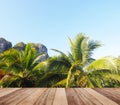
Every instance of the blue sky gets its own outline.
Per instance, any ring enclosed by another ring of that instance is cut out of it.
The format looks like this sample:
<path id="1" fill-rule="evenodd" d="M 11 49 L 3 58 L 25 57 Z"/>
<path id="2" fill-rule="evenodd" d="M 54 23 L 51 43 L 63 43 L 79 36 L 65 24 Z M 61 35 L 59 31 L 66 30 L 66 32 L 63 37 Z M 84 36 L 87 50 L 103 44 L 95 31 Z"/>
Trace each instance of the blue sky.
<path id="1" fill-rule="evenodd" d="M 104 46 L 95 51 L 94 57 L 96 58 L 100 58 L 100 57 L 112 55 L 116 56 L 120 55 L 120 5 L 120 0 L 0 0 L 0 37 L 3 37 L 10 41 L 14 44 L 22 41 L 26 43 L 28 42 L 32 42 L 41 43 L 47 46 L 49 53 L 49 55 L 53 55 L 57 54 L 50 50 L 51 48 L 55 48 L 65 52 L 69 50 L 69 43 L 67 37 L 68 36 L 72 38 L 73 38 L 80 32 L 84 33 L 92 39 L 97 40 L 99 40 L 103 45 Z"/>

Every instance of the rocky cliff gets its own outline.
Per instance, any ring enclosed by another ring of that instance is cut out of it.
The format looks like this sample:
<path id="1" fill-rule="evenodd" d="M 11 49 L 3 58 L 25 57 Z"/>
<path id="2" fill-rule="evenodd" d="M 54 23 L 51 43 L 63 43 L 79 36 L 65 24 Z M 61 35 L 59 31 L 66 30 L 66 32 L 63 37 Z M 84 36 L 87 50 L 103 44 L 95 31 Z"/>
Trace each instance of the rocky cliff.
<path id="1" fill-rule="evenodd" d="M 48 52 L 46 46 L 42 44 L 38 43 L 29 43 L 33 46 L 31 47 L 34 47 L 39 54 L 41 54 L 38 58 L 36 62 L 40 62 L 46 60 L 49 56 L 48 57 Z M 12 48 L 12 47 L 12 43 L 3 38 L 0 38 L 0 53 L 2 53 L 2 52 L 11 48 Z M 26 46 L 27 45 L 23 42 L 20 42 L 15 45 L 13 47 L 14 48 L 20 51 L 24 51 Z"/>
<path id="2" fill-rule="evenodd" d="M 0 53 L 11 48 L 12 48 L 12 43 L 3 38 L 0 38 Z"/>
<path id="3" fill-rule="evenodd" d="M 32 47 L 36 49 L 37 53 L 41 54 L 38 58 L 36 62 L 40 62 L 46 60 L 49 56 L 48 57 L 48 52 L 46 46 L 42 45 L 44 44 L 36 43 L 28 43 L 32 45 Z M 15 44 L 13 48 L 17 49 L 17 50 L 21 51 L 25 50 L 26 44 L 22 42 L 17 43 L 16 46 Z"/>

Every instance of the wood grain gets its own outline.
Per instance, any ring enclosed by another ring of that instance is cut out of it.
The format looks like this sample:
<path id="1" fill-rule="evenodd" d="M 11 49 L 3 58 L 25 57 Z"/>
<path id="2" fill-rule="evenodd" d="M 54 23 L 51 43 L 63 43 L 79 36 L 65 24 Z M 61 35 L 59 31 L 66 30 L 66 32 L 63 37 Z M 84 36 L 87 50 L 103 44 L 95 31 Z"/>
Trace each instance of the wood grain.
<path id="1" fill-rule="evenodd" d="M 1 97 L 14 91 L 20 89 L 18 88 L 3 88 L 5 89 L 1 89 L 0 92 L 0 97 Z"/>
<path id="2" fill-rule="evenodd" d="M 54 100 L 53 105 L 68 105 L 67 99 L 66 96 L 65 89 L 63 88 L 58 88 L 56 91 L 55 97 Z"/>
<path id="3" fill-rule="evenodd" d="M 85 89 L 86 91 L 94 96 L 104 105 L 119 105 L 117 103 L 111 100 L 97 92 L 92 89 Z"/>
<path id="4" fill-rule="evenodd" d="M 114 92 L 112 88 L 104 88 L 102 89 L 98 88 L 94 88 L 94 90 L 103 95 L 114 101 L 119 104 L 120 102 L 120 89 L 116 88 L 114 88 Z"/>
<path id="5" fill-rule="evenodd" d="M 68 103 L 70 105 L 85 105 L 84 101 L 80 98 L 79 97 L 79 96 L 75 90 L 76 89 L 68 88 L 67 87 L 66 92 Z"/>
<path id="6" fill-rule="evenodd" d="M 93 88 L 95 89 L 87 88 L 1 88 L 0 91 L 0 105 L 120 105 L 120 88 Z"/>

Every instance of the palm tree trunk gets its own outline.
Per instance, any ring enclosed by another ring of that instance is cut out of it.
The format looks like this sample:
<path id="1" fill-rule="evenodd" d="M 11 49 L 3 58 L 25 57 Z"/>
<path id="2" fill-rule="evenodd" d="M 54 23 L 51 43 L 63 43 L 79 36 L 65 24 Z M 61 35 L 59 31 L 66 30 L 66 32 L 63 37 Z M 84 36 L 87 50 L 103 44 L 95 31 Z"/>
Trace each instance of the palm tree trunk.
<path id="1" fill-rule="evenodd" d="M 70 69 L 69 70 L 66 83 L 66 88 L 69 88 L 70 86 L 70 82 L 72 70 L 74 69 L 75 65 L 72 65 Z"/>

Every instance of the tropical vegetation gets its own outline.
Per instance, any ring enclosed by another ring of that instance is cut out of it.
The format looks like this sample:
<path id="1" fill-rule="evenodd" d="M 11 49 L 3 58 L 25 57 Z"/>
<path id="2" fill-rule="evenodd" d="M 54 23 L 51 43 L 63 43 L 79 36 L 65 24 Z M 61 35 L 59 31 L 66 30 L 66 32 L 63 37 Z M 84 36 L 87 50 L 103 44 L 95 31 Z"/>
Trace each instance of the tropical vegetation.
<path id="1" fill-rule="evenodd" d="M 74 87 L 86 87 L 90 88 L 99 87 L 99 88 L 106 87 L 119 87 L 120 85 L 120 57 L 116 58 L 111 56 L 104 57 L 99 59 L 95 59 L 93 58 L 94 50 L 95 50 L 101 46 L 100 42 L 88 39 L 90 38 L 85 36 L 87 35 L 80 33 L 73 40 L 69 38 L 70 46 L 71 50 L 66 55 L 65 53 L 55 49 L 51 49 L 54 51 L 59 53 L 59 55 L 50 57 L 46 60 L 41 62 L 37 62 L 38 57 L 42 56 L 42 54 L 37 53 L 37 51 L 29 44 L 27 44 L 25 50 L 23 51 L 22 52 L 13 48 L 4 52 L 0 54 L 0 86 L 3 87 L 67 87 L 65 88 Z"/>

